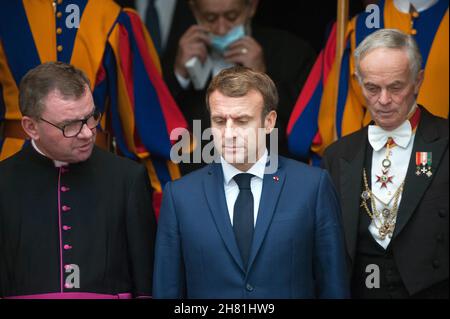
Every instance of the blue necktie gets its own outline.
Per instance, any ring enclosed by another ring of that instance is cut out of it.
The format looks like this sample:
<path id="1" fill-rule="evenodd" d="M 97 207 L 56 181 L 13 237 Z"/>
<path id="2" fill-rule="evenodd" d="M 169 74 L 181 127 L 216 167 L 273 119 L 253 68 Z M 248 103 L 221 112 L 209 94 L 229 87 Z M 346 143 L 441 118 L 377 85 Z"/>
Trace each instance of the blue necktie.
<path id="1" fill-rule="evenodd" d="M 155 7 L 155 0 L 149 0 L 147 9 L 145 23 L 153 42 L 158 54 L 161 54 L 162 47 L 161 38 L 159 19 L 157 11 Z"/>
<path id="2" fill-rule="evenodd" d="M 234 206 L 233 223 L 233 227 L 236 239 L 245 267 L 247 266 L 254 230 L 254 202 L 253 195 L 251 191 L 250 182 L 253 175 L 246 173 L 235 175 L 234 178 L 239 188 L 239 193 Z"/>

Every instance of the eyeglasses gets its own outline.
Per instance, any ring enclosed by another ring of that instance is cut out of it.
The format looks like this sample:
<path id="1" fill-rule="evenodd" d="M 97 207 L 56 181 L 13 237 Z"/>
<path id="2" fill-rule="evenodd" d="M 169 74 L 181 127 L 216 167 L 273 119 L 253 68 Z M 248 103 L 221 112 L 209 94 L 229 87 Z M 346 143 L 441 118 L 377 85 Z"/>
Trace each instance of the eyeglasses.
<path id="1" fill-rule="evenodd" d="M 61 130 L 65 138 L 72 138 L 78 136 L 82 130 L 83 126 L 86 124 L 89 129 L 92 130 L 96 128 L 100 122 L 102 113 L 95 111 L 94 112 L 85 118 L 86 119 L 72 121 L 62 126 L 57 125 L 42 118 L 39 119 Z"/>

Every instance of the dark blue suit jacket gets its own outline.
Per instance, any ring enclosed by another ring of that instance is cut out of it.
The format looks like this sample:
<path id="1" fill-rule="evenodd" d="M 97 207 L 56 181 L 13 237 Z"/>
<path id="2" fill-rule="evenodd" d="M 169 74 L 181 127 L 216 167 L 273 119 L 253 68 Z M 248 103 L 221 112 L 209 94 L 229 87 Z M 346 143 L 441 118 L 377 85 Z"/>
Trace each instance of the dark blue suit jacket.
<path id="1" fill-rule="evenodd" d="M 159 298 L 345 298 L 349 296 L 339 202 L 327 172 L 279 156 L 279 166 L 276 174 L 265 174 L 261 198 L 248 267 L 244 268 L 235 238 L 227 208 L 224 190 L 223 172 L 220 164 L 212 164 L 167 185 L 164 192 L 158 227 L 155 258 L 153 297 Z"/>

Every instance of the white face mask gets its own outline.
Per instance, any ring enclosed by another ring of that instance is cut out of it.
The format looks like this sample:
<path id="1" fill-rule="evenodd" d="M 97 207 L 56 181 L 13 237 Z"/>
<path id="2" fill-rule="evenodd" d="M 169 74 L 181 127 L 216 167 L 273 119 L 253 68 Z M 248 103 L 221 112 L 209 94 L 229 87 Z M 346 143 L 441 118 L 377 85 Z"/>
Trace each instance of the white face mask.
<path id="1" fill-rule="evenodd" d="M 225 52 L 229 45 L 244 37 L 246 35 L 244 25 L 238 25 L 232 29 L 226 34 L 222 36 L 212 35 L 211 36 L 211 44 L 212 48 L 222 54 Z"/>

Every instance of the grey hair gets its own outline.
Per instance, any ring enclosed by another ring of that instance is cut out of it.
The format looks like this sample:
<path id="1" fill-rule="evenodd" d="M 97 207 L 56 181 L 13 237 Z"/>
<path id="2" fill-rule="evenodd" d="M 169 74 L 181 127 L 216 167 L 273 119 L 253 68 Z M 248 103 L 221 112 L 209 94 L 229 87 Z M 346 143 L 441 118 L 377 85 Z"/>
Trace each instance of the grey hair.
<path id="1" fill-rule="evenodd" d="M 380 48 L 384 48 L 406 50 L 408 56 L 411 75 L 413 79 L 415 79 L 422 67 L 422 57 L 416 41 L 410 36 L 396 29 L 381 29 L 368 36 L 359 44 L 354 53 L 356 75 L 359 81 L 361 82 L 360 62 L 367 54 L 376 49 Z"/>

